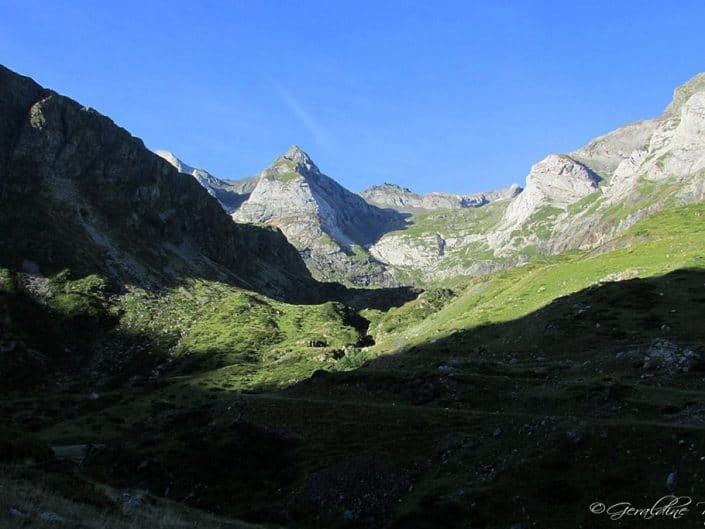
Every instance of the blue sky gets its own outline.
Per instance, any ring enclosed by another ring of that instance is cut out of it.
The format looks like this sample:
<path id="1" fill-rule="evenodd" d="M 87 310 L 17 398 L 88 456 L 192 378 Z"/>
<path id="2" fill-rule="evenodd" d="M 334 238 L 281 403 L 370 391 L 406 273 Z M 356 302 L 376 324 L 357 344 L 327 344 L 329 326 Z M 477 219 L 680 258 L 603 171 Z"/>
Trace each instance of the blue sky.
<path id="1" fill-rule="evenodd" d="M 434 190 L 474 192 L 523 182 L 531 165 L 550 153 L 574 150 L 591 138 L 627 122 L 658 115 L 670 99 L 673 88 L 705 68 L 705 2 L 598 1 L 594 2 L 465 2 L 269 1 L 72 1 L 0 0 L 0 63 L 104 113 L 145 141 L 148 147 L 171 149 L 187 163 L 205 168 L 222 178 L 240 178 L 257 173 L 292 144 L 300 144 L 325 172 L 356 192 L 374 183 L 395 182 L 421 192 Z"/>

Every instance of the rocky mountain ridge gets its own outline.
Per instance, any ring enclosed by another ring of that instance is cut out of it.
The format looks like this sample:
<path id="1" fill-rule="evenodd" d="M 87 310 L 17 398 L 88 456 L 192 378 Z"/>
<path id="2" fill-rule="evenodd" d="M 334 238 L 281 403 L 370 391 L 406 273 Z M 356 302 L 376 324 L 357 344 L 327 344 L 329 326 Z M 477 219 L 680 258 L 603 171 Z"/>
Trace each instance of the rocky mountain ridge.
<path id="1" fill-rule="evenodd" d="M 431 281 L 459 275 L 478 275 L 570 249 L 588 249 L 609 241 L 639 220 L 661 210 L 702 200 L 705 195 L 705 74 L 700 74 L 675 90 L 673 100 L 659 118 L 629 124 L 597 138 L 572 153 L 551 155 L 532 167 L 523 191 L 511 200 L 489 206 L 492 214 L 482 208 L 462 214 L 450 211 L 414 216 L 409 220 L 412 227 L 387 234 L 371 248 L 371 253 L 393 267 L 413 273 L 422 281 Z"/>
<path id="2" fill-rule="evenodd" d="M 208 192 L 212 196 L 216 198 L 228 214 L 232 214 L 249 196 L 256 183 L 256 178 L 252 177 L 235 181 L 223 180 L 212 175 L 204 169 L 200 168 L 195 168 L 186 164 L 169 151 L 163 150 L 157 150 L 155 153 L 176 168 L 179 172 L 192 175 Z"/>
<path id="3" fill-rule="evenodd" d="M 382 208 L 387 208 L 406 213 L 420 213 L 439 210 L 479 207 L 498 200 L 509 199 L 520 193 L 522 189 L 517 183 L 507 188 L 487 192 L 472 194 L 457 194 L 441 192 L 433 192 L 425 194 L 418 194 L 408 189 L 395 184 L 385 183 L 365 189 L 360 194 L 367 202 Z"/>
<path id="4" fill-rule="evenodd" d="M 358 195 L 346 189 L 331 178 L 323 174 L 309 156 L 297 146 L 293 146 L 257 176 L 233 183 L 216 179 L 205 170 L 191 168 L 166 150 L 157 152 L 181 171 L 192 175 L 215 197 L 226 185 L 237 185 L 236 193 L 244 200 L 231 212 L 235 222 L 268 224 L 279 227 L 287 238 L 299 251 L 315 277 L 324 280 L 340 281 L 360 286 L 371 285 L 392 286 L 414 282 L 406 273 L 389 266 L 395 261 L 393 257 L 389 260 L 376 244 L 388 233 L 406 228 L 408 219 L 411 215 L 451 209 L 478 208 L 512 199 L 521 193 L 521 188 L 516 184 L 505 189 L 468 195 L 460 195 L 449 193 L 432 193 L 420 195 L 394 184 L 385 184 L 368 189 Z M 230 212 L 228 205 L 220 198 L 223 208 Z M 443 240 L 439 235 L 435 240 L 443 246 Z"/>
<path id="5" fill-rule="evenodd" d="M 703 200 L 705 196 L 705 74 L 700 74 L 675 90 L 672 102 L 658 118 L 628 126 L 632 134 L 632 141 L 639 144 L 627 154 L 623 149 L 624 130 L 618 129 L 602 138 L 603 150 L 612 153 L 622 152 L 621 159 L 612 172 L 605 172 L 603 181 L 590 206 L 577 208 L 572 213 L 566 212 L 556 218 L 553 235 L 547 242 L 548 250 L 554 252 L 572 247 L 588 248 L 606 241 L 644 217 L 664 209 Z M 592 163 L 594 151 L 587 153 L 585 148 L 575 152 L 588 165 Z M 594 149 L 594 141 L 587 147 L 587 151 Z M 570 218 L 570 228 L 564 224 Z"/>
<path id="6" fill-rule="evenodd" d="M 549 155 L 530 169 L 524 190 L 517 185 L 495 191 L 466 195 L 446 193 L 417 194 L 404 187 L 387 183 L 366 189 L 357 196 L 322 174 L 307 155 L 296 146 L 256 177 L 246 181 L 250 195 L 232 212 L 235 221 L 268 223 L 279 227 L 302 255 L 316 277 L 362 284 L 426 283 L 458 275 L 479 275 L 573 248 L 589 248 L 613 238 L 641 218 L 665 208 L 703 199 L 703 167 L 705 74 L 700 74 L 675 90 L 672 101 L 659 118 L 635 122 L 598 137 L 571 153 Z M 213 189 L 212 184 L 191 169 L 202 184 Z"/>

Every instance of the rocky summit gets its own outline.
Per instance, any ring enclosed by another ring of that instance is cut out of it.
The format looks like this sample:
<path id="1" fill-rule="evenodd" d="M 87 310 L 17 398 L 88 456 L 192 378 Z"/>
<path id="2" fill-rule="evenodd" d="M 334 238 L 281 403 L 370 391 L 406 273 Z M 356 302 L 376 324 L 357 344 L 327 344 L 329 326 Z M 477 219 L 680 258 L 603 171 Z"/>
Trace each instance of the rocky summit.
<path id="1" fill-rule="evenodd" d="M 552 207 L 564 209 L 569 205 L 596 191 L 600 179 L 592 170 L 567 156 L 551 155 L 533 166 L 526 180 L 526 188 L 508 207 L 505 213 L 505 221 L 509 227 L 521 227 L 531 216 L 544 207 Z"/>
<path id="2" fill-rule="evenodd" d="M 299 251 L 315 276 L 321 279 L 346 281 L 356 285 L 375 284 L 389 286 L 397 283 L 385 265 L 372 257 L 367 250 L 385 232 L 403 225 L 403 216 L 394 211 L 384 210 L 366 202 L 359 196 L 349 191 L 321 172 L 308 155 L 295 145 L 255 178 L 256 184 L 247 199 L 232 215 L 234 220 L 241 223 L 264 223 L 278 227 Z"/>
<path id="3" fill-rule="evenodd" d="M 592 248 L 613 238 L 645 216 L 678 204 L 685 204 L 702 200 L 704 191 L 705 115 L 703 111 L 705 82 L 702 74 L 676 89 L 672 102 L 660 117 L 627 125 L 594 140 L 572 153 L 549 156 L 532 167 L 523 190 L 514 196 L 505 196 L 480 208 L 464 211 L 449 210 L 415 215 L 409 219 L 407 227 L 384 235 L 371 249 L 372 255 L 398 270 L 404 270 L 421 282 L 460 275 L 478 275 L 575 248 Z"/>

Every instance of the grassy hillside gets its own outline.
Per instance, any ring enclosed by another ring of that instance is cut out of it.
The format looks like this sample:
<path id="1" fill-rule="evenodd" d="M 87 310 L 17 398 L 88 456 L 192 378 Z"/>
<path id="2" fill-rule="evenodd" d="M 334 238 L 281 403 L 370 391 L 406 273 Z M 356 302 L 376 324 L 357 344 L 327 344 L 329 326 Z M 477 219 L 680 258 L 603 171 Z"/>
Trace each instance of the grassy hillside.
<path id="1" fill-rule="evenodd" d="M 695 204 L 689 206 L 660 213 L 642 221 L 608 244 L 591 251 L 573 251 L 541 260 L 536 260 L 517 268 L 494 273 L 484 277 L 446 283 L 457 293 L 440 309 L 436 306 L 432 312 L 427 314 L 428 300 L 424 297 L 398 308 L 392 309 L 371 329 L 377 341 L 376 350 L 383 351 L 396 350 L 407 344 L 417 344 L 447 335 L 454 331 L 516 319 L 542 307 L 555 299 L 602 282 L 657 276 L 677 269 L 705 267 L 705 205 Z"/>
<path id="2" fill-rule="evenodd" d="M 185 280 L 181 286 L 159 291 L 151 291 L 132 286 L 122 293 L 111 290 L 106 279 L 98 274 L 75 278 L 68 269 L 48 279 L 0 268 L 0 306 L 7 315 L 3 327 L 6 337 L 0 345 L 13 351 L 16 364 L 14 370 L 2 369 L 0 375 L 22 388 L 42 380 L 42 373 L 56 369 L 92 373 L 93 384 L 115 386 L 132 377 L 158 379 L 164 371 L 182 374 L 208 373 L 225 387 L 233 389 L 254 389 L 273 388 L 293 383 L 309 376 L 317 369 L 334 367 L 337 360 L 370 342 L 367 333 L 368 321 L 342 302 L 334 301 L 316 305 L 296 305 L 275 301 L 262 295 L 218 282 L 202 280 Z M 349 302 L 375 303 L 375 297 L 382 296 L 393 302 L 394 291 L 349 291 Z M 22 370 L 24 379 L 19 383 L 17 370 Z"/>
<path id="3" fill-rule="evenodd" d="M 616 240 L 592 252 L 572 252 L 480 278 L 454 281 L 398 308 L 384 309 L 385 290 L 360 292 L 343 301 L 311 305 L 287 304 L 219 282 L 194 280 L 156 292 L 132 287 L 117 293 L 99 276 L 72 277 L 70 270 L 46 279 L 7 269 L 1 275 L 2 347 L 15 353 L 16 365 L 2 368 L 15 382 L 20 371 L 40 385 L 6 387 L 0 405 L 1 427 L 29 434 L 63 454 L 84 453 L 82 466 L 50 467 L 49 476 L 76 475 L 123 490 L 146 489 L 154 495 L 255 523 L 273 523 L 288 527 L 503 528 L 522 523 L 524 527 L 606 527 L 613 523 L 588 512 L 591 502 L 649 504 L 668 492 L 667 477 L 676 472 L 675 492 L 696 496 L 702 488 L 701 458 L 705 447 L 705 330 L 700 323 L 705 315 L 704 205 L 692 205 L 644 219 Z M 19 494 L 7 506 L 23 505 L 25 510 L 53 509 L 70 517 L 74 507 L 55 503 L 35 508 Z M 35 472 L 22 456 L 12 472 Z M 191 520 L 194 514 L 185 511 L 177 520 Z"/>

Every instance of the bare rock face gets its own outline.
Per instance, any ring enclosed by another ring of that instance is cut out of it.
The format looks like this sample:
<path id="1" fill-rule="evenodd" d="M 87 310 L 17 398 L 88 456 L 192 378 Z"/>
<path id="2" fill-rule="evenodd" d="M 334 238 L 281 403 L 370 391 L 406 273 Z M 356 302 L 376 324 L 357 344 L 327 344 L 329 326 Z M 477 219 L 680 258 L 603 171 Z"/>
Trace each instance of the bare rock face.
<path id="1" fill-rule="evenodd" d="M 684 104 L 694 95 L 705 90 L 705 72 L 698 74 L 682 85 L 676 88 L 674 91 L 671 103 L 666 108 L 662 117 L 665 118 L 676 116 L 680 113 Z"/>
<path id="2" fill-rule="evenodd" d="M 565 155 L 551 155 L 532 167 L 531 171 L 527 178 L 525 190 L 510 204 L 505 214 L 507 225 L 523 223 L 541 208 L 548 206 L 562 208 L 579 200 L 597 189 L 600 179 L 594 172 L 585 166 Z"/>
<path id="3" fill-rule="evenodd" d="M 589 167 L 603 178 L 609 178 L 623 161 L 628 160 L 633 152 L 647 144 L 657 125 L 655 120 L 646 120 L 626 125 L 591 141 L 585 146 L 569 154 L 571 158 Z"/>
<path id="4" fill-rule="evenodd" d="M 575 248 L 587 249 L 605 243 L 641 219 L 662 209 L 705 199 L 705 73 L 677 88 L 672 102 L 659 118 L 630 124 L 597 138 L 568 155 L 551 155 L 532 167 L 524 190 L 505 202 L 490 202 L 474 214 L 461 217 L 452 214 L 415 216 L 410 220 L 415 229 L 386 234 L 371 250 L 376 257 L 401 269 L 419 274 L 428 280 L 455 275 L 476 275 L 524 262 L 538 255 L 548 255 Z M 408 190 L 396 190 L 385 187 L 366 191 L 378 204 L 384 202 L 390 207 L 411 209 L 419 204 Z M 500 222 L 486 222 L 480 213 L 487 207 L 497 211 L 504 206 Z M 436 235 L 445 241 L 443 252 L 437 252 Z"/>
<path id="5" fill-rule="evenodd" d="M 217 278 L 280 297 L 290 298 L 310 289 L 304 286 L 314 284 L 298 254 L 277 231 L 260 227 L 235 225 L 216 202 L 190 176 L 186 176 L 146 149 L 143 143 L 94 110 L 82 106 L 0 66 L 0 201 L 3 213 L 0 218 L 0 265 L 19 270 L 27 261 L 44 276 L 69 268 L 77 274 L 100 273 L 121 284 L 130 283 L 150 287 L 189 277 Z"/>
<path id="6" fill-rule="evenodd" d="M 443 240 L 439 234 L 430 234 L 411 239 L 402 234 L 391 234 L 382 238 L 371 250 L 372 255 L 381 261 L 396 267 L 417 269 L 432 269 L 443 253 L 440 249 L 445 247 L 439 243 L 439 239 Z"/>
<path id="7" fill-rule="evenodd" d="M 484 206 L 489 203 L 499 200 L 512 198 L 521 192 L 521 188 L 516 184 L 504 189 L 474 194 L 457 194 L 436 192 L 420 195 L 410 190 L 394 184 L 385 183 L 381 185 L 374 186 L 360 193 L 367 202 L 381 208 L 387 208 L 406 213 L 419 213 L 423 212 Z"/>
<path id="8" fill-rule="evenodd" d="M 367 203 L 359 196 L 352 193 L 321 172 L 306 153 L 294 146 L 257 177 L 257 183 L 249 197 L 232 215 L 234 220 L 241 223 L 265 223 L 278 227 L 301 253 L 314 275 L 325 280 L 341 280 L 357 285 L 380 284 L 387 286 L 395 284 L 394 278 L 384 265 L 369 255 L 366 249 L 388 230 L 403 224 L 403 217 L 396 212 L 383 210 Z"/>
<path id="9" fill-rule="evenodd" d="M 632 143 L 634 147 L 611 172 L 605 174 L 605 179 L 600 187 L 601 194 L 594 206 L 560 219 L 551 246 L 553 252 L 569 248 L 588 248 L 607 241 L 642 218 L 668 207 L 685 204 L 705 198 L 705 74 L 700 74 L 675 90 L 673 100 L 658 119 L 627 126 L 605 137 L 623 138 L 626 132 L 633 132 Z M 606 148 L 613 151 L 625 143 L 620 141 Z M 618 222 L 614 217 L 614 210 L 621 210 Z"/>
<path id="10" fill-rule="evenodd" d="M 608 191 L 617 199 L 618 195 L 636 191 L 641 180 L 657 182 L 673 177 L 683 182 L 695 176 L 705 168 L 705 156 L 702 151 L 705 144 L 705 91 L 696 91 L 686 100 L 676 105 L 672 102 L 662 117 L 654 122 L 655 126 L 653 132 L 646 143 L 631 153 L 630 157 L 622 162 L 616 169 Z M 680 89 L 675 92 L 679 98 L 684 97 Z"/>

